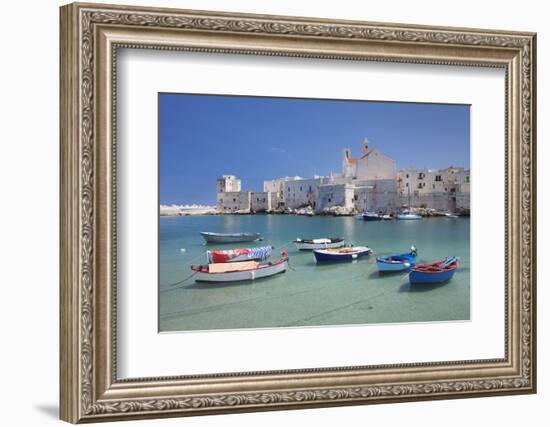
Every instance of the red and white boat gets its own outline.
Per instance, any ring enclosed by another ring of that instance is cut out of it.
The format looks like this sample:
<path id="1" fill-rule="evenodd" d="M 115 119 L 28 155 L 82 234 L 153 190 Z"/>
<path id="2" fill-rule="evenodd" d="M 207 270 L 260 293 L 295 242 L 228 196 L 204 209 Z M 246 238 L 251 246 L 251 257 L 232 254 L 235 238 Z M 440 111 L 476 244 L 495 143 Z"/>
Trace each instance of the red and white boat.
<path id="1" fill-rule="evenodd" d="M 271 276 L 285 272 L 288 268 L 288 256 L 286 250 L 281 251 L 281 258 L 277 260 L 268 262 L 249 261 L 218 263 L 213 263 L 205 265 L 191 266 L 192 271 L 195 272 L 195 281 L 200 282 L 225 282 L 248 281 Z"/>

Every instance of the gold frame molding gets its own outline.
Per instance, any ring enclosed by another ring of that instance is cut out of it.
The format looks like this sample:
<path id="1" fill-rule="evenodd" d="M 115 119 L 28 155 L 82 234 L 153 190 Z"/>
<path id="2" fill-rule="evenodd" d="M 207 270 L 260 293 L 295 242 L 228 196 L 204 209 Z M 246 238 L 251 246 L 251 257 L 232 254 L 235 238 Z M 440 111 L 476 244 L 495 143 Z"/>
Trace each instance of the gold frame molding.
<path id="1" fill-rule="evenodd" d="M 345 21 L 92 4 L 72 4 L 61 7 L 60 66 L 61 211 L 60 224 L 60 418 L 71 423 L 253 411 L 528 393 L 536 392 L 536 284 L 535 81 L 536 37 L 534 33 Z M 506 70 L 506 144 L 506 205 L 505 338 L 503 359 L 241 373 L 165 378 L 117 379 L 116 370 L 116 57 L 118 48 L 159 49 L 304 57 L 347 60 L 500 67 Z"/>

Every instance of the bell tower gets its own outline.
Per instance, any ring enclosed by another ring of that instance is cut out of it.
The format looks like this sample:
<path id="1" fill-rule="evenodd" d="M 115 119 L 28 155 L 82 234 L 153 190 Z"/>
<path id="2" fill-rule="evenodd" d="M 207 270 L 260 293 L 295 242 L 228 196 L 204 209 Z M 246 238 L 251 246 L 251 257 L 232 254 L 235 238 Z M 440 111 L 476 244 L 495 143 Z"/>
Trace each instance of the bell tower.
<path id="1" fill-rule="evenodd" d="M 367 138 L 364 138 L 363 143 L 363 151 L 362 155 L 365 156 L 368 154 L 369 144 L 369 142 Z"/>

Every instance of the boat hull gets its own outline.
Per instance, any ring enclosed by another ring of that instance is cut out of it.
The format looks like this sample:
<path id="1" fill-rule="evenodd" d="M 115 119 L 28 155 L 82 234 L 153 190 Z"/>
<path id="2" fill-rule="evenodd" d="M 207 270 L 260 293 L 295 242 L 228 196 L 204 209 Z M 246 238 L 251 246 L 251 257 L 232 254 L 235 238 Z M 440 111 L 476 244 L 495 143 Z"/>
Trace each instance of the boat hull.
<path id="1" fill-rule="evenodd" d="M 363 216 L 363 220 L 366 221 L 381 221 L 382 219 L 383 218 L 379 215 L 375 214 L 364 214 Z"/>
<path id="2" fill-rule="evenodd" d="M 377 257 L 376 261 L 378 270 L 382 272 L 387 271 L 403 271 L 415 266 L 416 260 L 416 249 L 414 246 L 411 248 L 411 252 Z"/>
<path id="3" fill-rule="evenodd" d="M 398 214 L 396 217 L 397 220 L 420 220 L 423 218 L 419 215 L 411 214 Z"/>
<path id="4" fill-rule="evenodd" d="M 229 282 L 252 281 L 262 278 L 273 276 L 285 272 L 288 268 L 288 260 L 282 260 L 278 262 L 270 265 L 266 265 L 256 269 L 250 270 L 216 273 L 210 273 L 201 271 L 195 272 L 195 281 L 198 282 L 225 283 Z"/>
<path id="5" fill-rule="evenodd" d="M 340 248 L 345 246 L 345 242 L 342 238 L 342 240 L 334 242 L 326 243 L 312 243 L 298 240 L 294 241 L 295 245 L 298 250 L 304 250 L 302 251 L 311 250 L 323 249 L 336 248 Z"/>
<path id="6" fill-rule="evenodd" d="M 258 233 L 243 233 L 225 234 L 221 233 L 201 232 L 201 235 L 207 243 L 230 243 L 249 242 L 261 240 L 262 236 Z"/>
<path id="7" fill-rule="evenodd" d="M 343 253 L 333 252 L 326 250 L 314 250 L 314 257 L 317 262 L 330 262 L 351 261 L 370 254 L 371 252 L 370 248 L 365 248 L 356 252 L 348 253 Z"/>
<path id="8" fill-rule="evenodd" d="M 448 271 L 435 273 L 418 272 L 412 271 L 409 275 L 409 280 L 411 284 L 432 284 L 443 283 L 449 281 L 454 275 L 456 269 Z"/>
<path id="9" fill-rule="evenodd" d="M 454 276 L 459 264 L 459 259 L 456 257 L 452 257 L 432 264 L 420 264 L 410 270 L 409 277 L 410 284 L 435 284 L 448 282 Z"/>
<path id="10" fill-rule="evenodd" d="M 399 262 L 393 262 L 383 261 L 377 260 L 377 267 L 379 271 L 384 272 L 401 271 L 406 270 L 410 268 L 415 265 L 414 262 L 405 261 Z"/>

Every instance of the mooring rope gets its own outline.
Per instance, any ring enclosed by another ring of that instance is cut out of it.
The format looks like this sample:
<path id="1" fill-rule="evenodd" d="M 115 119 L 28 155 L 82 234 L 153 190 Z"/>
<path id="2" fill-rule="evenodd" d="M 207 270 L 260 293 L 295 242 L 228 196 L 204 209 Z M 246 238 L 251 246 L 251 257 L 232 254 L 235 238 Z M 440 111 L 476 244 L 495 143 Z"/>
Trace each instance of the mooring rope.
<path id="1" fill-rule="evenodd" d="M 206 255 L 206 252 L 203 252 L 196 257 L 182 264 L 183 266 L 184 264 L 184 266 L 192 263 L 198 259 Z"/>
<path id="2" fill-rule="evenodd" d="M 198 273 L 199 272 L 193 272 L 192 274 L 179 281 L 165 286 L 169 286 L 172 287 L 180 284 L 184 282 L 192 277 Z"/>

